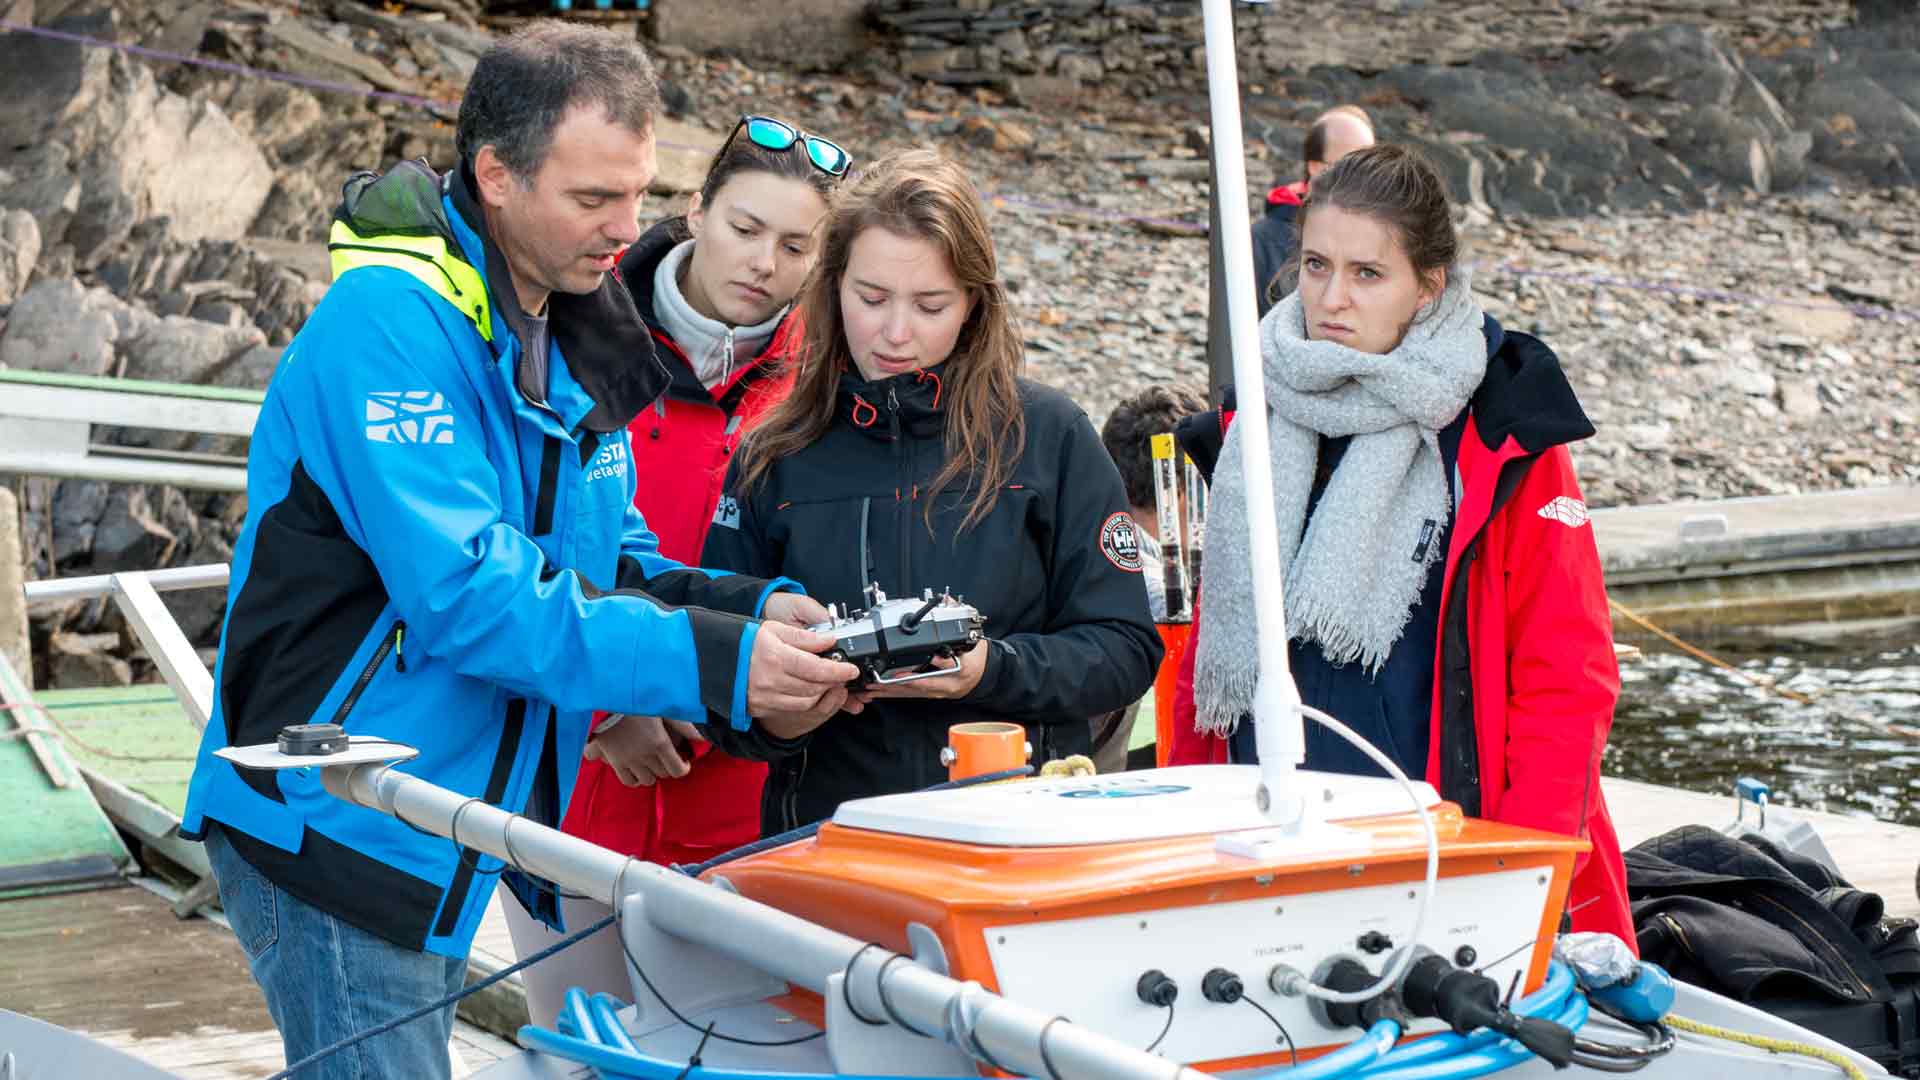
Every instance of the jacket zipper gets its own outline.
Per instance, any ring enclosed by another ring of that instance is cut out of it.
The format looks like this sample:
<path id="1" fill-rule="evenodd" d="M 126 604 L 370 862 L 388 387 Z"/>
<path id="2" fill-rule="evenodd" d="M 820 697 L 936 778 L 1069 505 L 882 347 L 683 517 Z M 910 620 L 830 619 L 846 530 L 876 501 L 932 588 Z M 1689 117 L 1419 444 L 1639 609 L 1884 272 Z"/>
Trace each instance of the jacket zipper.
<path id="1" fill-rule="evenodd" d="M 808 762 L 809 749 L 803 748 L 800 755 L 799 765 L 785 794 L 783 811 L 784 829 L 789 830 L 798 827 L 797 818 L 797 800 Z"/>
<path id="2" fill-rule="evenodd" d="M 337 709 L 332 722 L 342 725 L 390 652 L 396 655 L 396 670 L 405 673 L 404 660 L 400 650 L 405 631 L 405 622 L 397 620 L 393 624 Z"/>
<path id="3" fill-rule="evenodd" d="M 1675 935 L 1682 948 L 1697 961 L 1698 955 L 1680 924 L 1668 914 L 1662 912 L 1658 917 Z"/>
<path id="4" fill-rule="evenodd" d="M 896 466 L 896 495 L 900 516 L 900 563 L 899 596 L 911 596 L 913 591 L 913 581 L 911 572 L 912 506 L 912 494 L 909 485 L 911 474 L 911 454 L 903 435 L 896 389 L 891 384 L 888 388 L 889 424 L 894 443 Z"/>
<path id="5" fill-rule="evenodd" d="M 862 591 L 872 582 L 877 571 L 871 553 L 869 532 L 871 513 L 871 496 L 862 497 L 862 509 L 859 548 L 859 557 L 860 561 L 857 588 Z"/>
<path id="6" fill-rule="evenodd" d="M 1818 941 L 1860 989 L 1862 996 L 1869 1000 L 1873 1000 L 1873 991 L 1863 978 L 1849 962 L 1843 953 L 1795 912 L 1783 904 L 1763 894 L 1757 894 L 1756 899 L 1770 904 L 1785 913 L 1804 929 L 1808 940 Z"/>

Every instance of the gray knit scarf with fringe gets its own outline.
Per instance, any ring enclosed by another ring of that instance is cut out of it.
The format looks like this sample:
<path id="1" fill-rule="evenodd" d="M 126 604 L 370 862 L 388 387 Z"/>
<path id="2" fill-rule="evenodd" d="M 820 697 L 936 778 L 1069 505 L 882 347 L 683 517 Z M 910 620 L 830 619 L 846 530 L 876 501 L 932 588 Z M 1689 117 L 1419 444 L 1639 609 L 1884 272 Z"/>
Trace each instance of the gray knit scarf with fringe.
<path id="1" fill-rule="evenodd" d="M 1416 319 L 1397 348 L 1382 356 L 1307 338 L 1303 305 L 1297 291 L 1276 304 L 1260 325 L 1286 626 L 1290 638 L 1317 642 L 1333 664 L 1357 662 L 1377 673 L 1402 633 L 1432 565 L 1442 554 L 1438 540 L 1452 510 L 1437 433 L 1459 415 L 1484 376 L 1487 360 L 1482 311 L 1472 297 L 1467 273 L 1456 269 L 1442 295 Z M 1225 735 L 1252 706 L 1257 675 L 1257 624 L 1253 605 L 1241 439 L 1230 436 L 1219 458 L 1210 494 L 1195 675 L 1196 730 Z M 1353 436 L 1310 520 L 1306 518 L 1321 437 Z M 1258 398 L 1242 389 L 1241 409 L 1253 407 Z"/>

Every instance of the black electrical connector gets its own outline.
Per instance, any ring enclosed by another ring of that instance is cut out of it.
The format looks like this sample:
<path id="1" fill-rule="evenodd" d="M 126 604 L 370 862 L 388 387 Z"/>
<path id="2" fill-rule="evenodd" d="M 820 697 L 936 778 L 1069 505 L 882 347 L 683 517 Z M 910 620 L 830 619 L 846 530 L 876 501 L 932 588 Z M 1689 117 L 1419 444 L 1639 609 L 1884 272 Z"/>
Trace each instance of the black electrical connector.
<path id="1" fill-rule="evenodd" d="M 1377 930 L 1368 930 L 1359 937 L 1356 943 L 1359 950 L 1370 955 L 1375 955 L 1390 950 L 1393 946 L 1392 939 L 1387 935 Z"/>
<path id="2" fill-rule="evenodd" d="M 1377 984 L 1377 977 L 1358 961 L 1347 957 L 1342 957 L 1334 962 L 1319 980 L 1327 989 L 1341 993 L 1350 993 L 1366 989 Z M 1333 1027 L 1367 1028 L 1385 1012 L 1381 997 L 1377 996 L 1364 1002 L 1326 1002 L 1325 1007 L 1326 1018 Z"/>
<path id="3" fill-rule="evenodd" d="M 1224 968 L 1214 968 L 1203 977 L 1202 988 L 1203 997 L 1210 1001 L 1222 1004 L 1235 1004 L 1244 997 L 1244 985 L 1238 975 Z"/>
<path id="4" fill-rule="evenodd" d="M 1413 962 L 1399 990 L 1406 1007 L 1416 1016 L 1436 1017 L 1449 1024 L 1456 1033 L 1464 1035 L 1482 1026 L 1516 1040 L 1555 1069 L 1564 1069 L 1573 1061 L 1574 1033 L 1564 1026 L 1545 1019 L 1519 1016 L 1501 1004 L 1500 985 L 1491 978 L 1453 966 L 1445 957 L 1430 954 Z"/>
<path id="5" fill-rule="evenodd" d="M 1178 994 L 1178 986 L 1172 979 L 1159 969 L 1150 969 L 1140 976 L 1136 984 L 1136 992 L 1139 999 L 1147 1005 L 1164 1008 L 1173 1006 Z"/>

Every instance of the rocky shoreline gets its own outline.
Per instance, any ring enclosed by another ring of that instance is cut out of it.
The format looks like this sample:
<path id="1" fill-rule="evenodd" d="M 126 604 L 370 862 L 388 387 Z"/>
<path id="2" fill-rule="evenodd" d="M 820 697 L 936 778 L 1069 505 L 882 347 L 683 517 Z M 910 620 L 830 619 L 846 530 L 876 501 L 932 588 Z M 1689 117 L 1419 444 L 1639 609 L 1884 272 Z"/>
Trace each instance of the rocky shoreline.
<path id="1" fill-rule="evenodd" d="M 1304 118 L 1341 100 L 1365 103 L 1386 137 L 1418 142 L 1443 165 L 1461 198 L 1480 300 L 1508 326 L 1538 334 L 1559 352 L 1600 432 L 1575 453 L 1590 501 L 1609 506 L 1920 481 L 1920 15 L 1863 26 L 1873 4 L 1782 0 L 1727 8 L 1700 0 L 1542 0 L 1479 19 L 1491 5 L 1378 0 L 1364 18 L 1336 18 L 1331 0 L 1292 0 L 1243 21 L 1249 175 L 1258 183 L 1291 178 Z M 167 15 L 129 2 L 0 0 L 0 22 L 48 31 L 0 37 L 0 366 L 258 388 L 325 287 L 324 218 L 346 173 L 417 155 L 444 165 L 452 151 L 448 109 L 491 31 L 464 0 L 401 7 L 340 0 L 197 4 Z M 675 116 L 663 127 L 662 214 L 675 210 L 709 149 L 744 107 L 791 117 L 868 157 L 894 146 L 928 142 L 965 156 L 988 195 L 1004 268 L 1029 340 L 1029 374 L 1070 391 L 1095 418 L 1150 381 L 1205 382 L 1207 129 L 1203 98 L 1192 77 L 1192 7 L 1123 0 L 1014 5 L 877 2 L 867 49 L 837 71 L 803 71 L 657 48 Z M 225 560 L 244 508 L 243 498 L 145 487 L 4 477 L 21 498 L 29 577 Z M 134 678 L 117 615 L 96 603 L 35 613 L 36 653 L 55 658 L 40 680 L 96 683 Z M 170 599 L 197 644 L 214 643 L 220 597 Z M 52 34 L 206 58 L 227 67 L 192 66 Z M 973 49 L 935 65 L 911 57 L 935 49 Z"/>

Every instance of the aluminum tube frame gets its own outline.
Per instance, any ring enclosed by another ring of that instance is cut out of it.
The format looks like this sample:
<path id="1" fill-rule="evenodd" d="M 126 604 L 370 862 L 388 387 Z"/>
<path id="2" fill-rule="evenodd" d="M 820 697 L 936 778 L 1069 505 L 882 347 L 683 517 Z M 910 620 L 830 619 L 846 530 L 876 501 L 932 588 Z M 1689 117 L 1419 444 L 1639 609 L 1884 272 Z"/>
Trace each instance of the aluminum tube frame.
<path id="1" fill-rule="evenodd" d="M 1305 737 L 1298 690 L 1289 670 L 1282 578 L 1274 507 L 1263 370 L 1258 343 L 1258 324 L 1239 89 L 1230 0 L 1203 0 L 1205 41 L 1221 253 L 1226 290 L 1228 330 L 1239 408 L 1229 433 L 1238 439 L 1244 481 L 1258 643 L 1258 676 L 1252 713 L 1262 774 L 1261 811 L 1276 825 L 1298 827 L 1306 809 L 1294 773 L 1305 757 Z"/>
<path id="2" fill-rule="evenodd" d="M 1010 1001 L 970 983 L 962 983 L 912 963 L 885 964 L 886 953 L 870 950 L 855 970 L 848 969 L 866 943 L 677 872 L 616 853 L 399 771 L 389 763 L 323 767 L 322 783 L 335 797 L 393 815 L 419 828 L 496 857 L 583 895 L 606 899 L 616 911 L 627 894 L 643 894 L 649 920 L 664 931 L 816 992 L 824 992 L 828 975 L 845 971 L 862 1014 L 883 1016 L 880 994 L 892 1011 L 921 1032 L 949 1032 L 949 1017 L 958 1011 L 970 1017 L 973 1037 L 991 1057 L 1026 1076 L 1048 1076 L 1056 1066 L 1063 1075 L 1099 1076 L 1105 1080 L 1208 1080 L 1207 1075 Z"/>
<path id="3" fill-rule="evenodd" d="M 29 602 L 55 601 L 98 597 L 113 594 L 115 574 L 104 574 L 26 582 L 23 590 Z M 230 579 L 230 567 L 226 564 L 208 564 L 140 572 L 148 584 L 157 592 L 197 588 L 226 586 Z"/>

